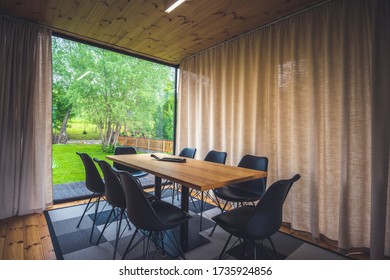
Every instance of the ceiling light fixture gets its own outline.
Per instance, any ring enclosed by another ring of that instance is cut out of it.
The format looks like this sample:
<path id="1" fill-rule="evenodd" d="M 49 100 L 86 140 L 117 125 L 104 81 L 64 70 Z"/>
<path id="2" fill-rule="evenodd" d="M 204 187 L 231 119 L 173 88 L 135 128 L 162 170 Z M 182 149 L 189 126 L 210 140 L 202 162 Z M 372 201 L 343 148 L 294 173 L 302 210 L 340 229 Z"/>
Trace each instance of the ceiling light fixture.
<path id="1" fill-rule="evenodd" d="M 167 7 L 165 11 L 165 12 L 170 13 L 172 11 L 184 2 L 187 0 L 175 0 L 173 1 L 168 2 Z"/>

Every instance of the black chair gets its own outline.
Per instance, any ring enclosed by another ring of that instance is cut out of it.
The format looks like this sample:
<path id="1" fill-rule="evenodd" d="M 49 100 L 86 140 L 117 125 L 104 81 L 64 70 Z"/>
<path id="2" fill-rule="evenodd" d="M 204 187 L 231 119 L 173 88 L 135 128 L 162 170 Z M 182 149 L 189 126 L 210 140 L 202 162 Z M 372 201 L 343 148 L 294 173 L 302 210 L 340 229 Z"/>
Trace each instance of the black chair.
<path id="1" fill-rule="evenodd" d="M 90 237 L 89 242 L 92 242 L 93 234 L 97 218 L 98 218 L 98 213 L 99 205 L 100 201 L 104 198 L 105 192 L 105 188 L 104 183 L 93 161 L 89 155 L 85 153 L 77 152 L 75 154 L 79 155 L 83 163 L 85 170 L 86 179 L 85 180 L 85 185 L 88 190 L 92 193 L 87 204 L 83 213 L 76 227 L 79 227 L 84 216 L 87 211 L 95 205 L 95 210 L 93 218 L 93 222 Z M 95 202 L 91 202 L 95 197 L 97 198 Z"/>
<path id="2" fill-rule="evenodd" d="M 179 156 L 188 158 L 192 158 L 192 160 L 195 156 L 197 149 L 195 148 L 190 148 L 186 147 L 188 148 L 183 148 L 178 155 Z"/>
<path id="3" fill-rule="evenodd" d="M 190 148 L 186 147 L 188 148 L 183 148 L 177 156 L 189 158 L 193 159 L 195 156 L 197 149 L 195 148 Z M 179 191 L 178 193 L 179 188 L 178 184 L 167 181 L 164 184 L 163 192 L 164 191 L 166 190 L 166 186 L 171 185 L 172 195 L 172 204 L 174 204 L 174 200 L 175 194 L 176 192 L 177 200 L 179 200 Z"/>
<path id="4" fill-rule="evenodd" d="M 117 174 L 112 171 L 112 167 L 105 161 L 94 158 L 94 161 L 98 163 L 102 171 L 104 176 L 105 188 L 105 194 L 106 200 L 112 207 L 111 211 L 108 217 L 100 235 L 96 243 L 98 245 L 103 234 L 107 227 L 113 222 L 117 221 L 116 234 L 116 238 L 114 247 L 113 258 L 114 260 L 116 254 L 118 241 L 123 233 L 123 231 L 121 235 L 121 230 L 122 220 L 125 218 L 127 222 L 127 226 L 131 229 L 130 225 L 125 214 L 126 204 L 125 194 L 122 187 L 121 183 Z M 111 220 L 111 217 L 114 213 L 114 219 Z"/>
<path id="5" fill-rule="evenodd" d="M 277 259 L 278 257 L 277 251 L 272 241 L 271 236 L 277 232 L 281 226 L 282 220 L 283 204 L 293 183 L 297 181 L 301 176 L 297 174 L 290 179 L 278 181 L 271 185 L 257 204 L 256 206 L 243 206 L 220 214 L 212 218 L 219 226 L 230 234 L 230 235 L 220 254 L 219 259 L 222 259 L 223 256 L 232 236 L 234 236 L 244 240 L 244 250 L 246 247 L 246 241 L 250 241 L 252 246 L 254 259 L 256 259 L 256 245 L 255 241 L 260 240 L 268 239 L 270 242 Z"/>
<path id="6" fill-rule="evenodd" d="M 239 204 L 243 205 L 245 203 L 251 202 L 253 203 L 261 198 L 265 191 L 266 185 L 267 177 L 262 178 L 237 184 L 234 184 L 212 190 L 216 199 L 218 206 L 221 210 L 222 213 L 226 208 L 229 202 L 234 203 L 238 206 Z M 257 156 L 251 155 L 246 155 L 239 161 L 238 167 L 248 168 L 261 171 L 267 172 L 268 168 L 268 158 L 264 157 Z M 216 224 L 212 231 L 209 236 L 211 236 L 215 230 Z M 220 199 L 225 201 L 224 205 L 221 204 Z"/>
<path id="7" fill-rule="evenodd" d="M 212 162 L 221 164 L 225 164 L 227 155 L 227 154 L 228 153 L 219 151 L 211 150 L 206 155 L 204 159 L 204 161 Z M 204 208 L 204 193 L 205 193 L 208 198 L 214 201 L 213 197 L 209 195 L 209 191 L 204 192 L 200 191 L 195 190 L 195 194 L 198 198 L 199 196 L 199 192 L 201 196 L 200 203 L 200 232 L 202 229 L 202 220 Z M 192 193 L 193 190 L 192 189 L 190 193 Z"/>
<path id="8" fill-rule="evenodd" d="M 206 155 L 204 159 L 204 161 L 207 161 L 216 163 L 225 164 L 226 160 L 227 154 L 226 152 L 222 152 L 213 150 L 210 150 Z"/>
<path id="9" fill-rule="evenodd" d="M 116 173 L 120 176 L 126 199 L 128 217 L 133 225 L 135 225 L 136 230 L 129 243 L 126 249 L 122 259 L 124 259 L 127 253 L 147 238 L 147 243 L 146 248 L 144 245 L 144 259 L 147 259 L 149 250 L 150 240 L 156 237 L 161 238 L 161 246 L 164 254 L 165 254 L 164 243 L 164 233 L 169 230 L 181 225 L 189 220 L 191 216 L 175 206 L 169 203 L 159 200 L 150 201 L 146 196 L 138 179 L 127 172 L 117 170 Z M 176 248 L 183 259 L 186 259 L 180 245 L 172 231 L 173 239 L 167 233 L 166 236 Z M 136 242 L 133 246 L 131 246 L 136 235 L 140 230 L 143 234 L 142 238 Z"/>
<path id="10" fill-rule="evenodd" d="M 130 173 L 134 176 L 140 178 L 148 175 L 148 173 L 144 171 L 132 168 L 121 164 L 116 162 L 114 162 L 113 165 L 113 167 L 119 170 L 124 170 Z M 114 154 L 117 155 L 133 154 L 137 154 L 137 152 L 135 148 L 131 146 L 119 146 L 115 148 Z"/>

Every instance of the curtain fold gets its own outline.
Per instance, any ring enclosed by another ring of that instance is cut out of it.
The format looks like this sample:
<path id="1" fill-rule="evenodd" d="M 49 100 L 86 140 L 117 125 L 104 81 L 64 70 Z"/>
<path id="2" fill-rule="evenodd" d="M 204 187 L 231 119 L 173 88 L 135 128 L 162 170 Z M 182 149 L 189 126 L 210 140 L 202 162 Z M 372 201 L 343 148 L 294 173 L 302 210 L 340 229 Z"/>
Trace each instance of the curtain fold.
<path id="1" fill-rule="evenodd" d="M 23 215 L 36 212 L 40 212 L 52 203 L 51 150 L 51 85 L 52 81 L 51 66 L 51 31 L 37 25 L 0 15 L 0 111 L 0 142 L 0 219 L 18 215 Z"/>
<path id="2" fill-rule="evenodd" d="M 222 150 L 228 153 L 227 164 L 236 165 L 242 156 L 247 153 L 267 156 L 269 160 L 269 183 L 300 173 L 302 177 L 287 199 L 284 210 L 284 221 L 290 223 L 294 229 L 311 232 L 315 239 L 322 235 L 337 241 L 339 249 L 370 248 L 372 258 L 381 258 L 384 254 L 389 255 L 390 245 L 385 234 L 389 232 L 389 196 L 388 171 L 389 153 L 388 120 L 385 107 L 389 105 L 388 98 L 389 54 L 384 54 L 390 47 L 388 40 L 389 22 L 386 18 L 390 11 L 386 1 L 331 1 L 244 35 L 236 39 L 183 60 L 180 66 L 178 105 L 177 150 L 189 145 L 198 149 L 197 158 L 203 158 L 210 149 Z M 374 213 L 381 213 L 380 217 L 374 217 Z M 380 240 L 372 238 L 377 234 Z M 381 202 L 377 206 L 378 195 Z"/>
<path id="3" fill-rule="evenodd" d="M 385 255 L 390 256 L 390 153 L 390 119 L 388 111 L 390 104 L 390 55 L 389 51 L 390 41 L 390 20 L 389 16 L 390 10 L 390 1 L 377 1 L 372 11 L 373 15 L 372 33 L 373 39 L 376 43 L 372 49 L 372 54 L 373 66 L 372 77 L 373 93 L 371 99 L 373 105 L 372 128 L 372 163 L 371 167 L 372 173 L 371 183 L 372 189 L 371 199 L 372 203 L 371 208 L 372 213 L 371 228 L 371 254 L 373 258 L 380 259 Z"/>

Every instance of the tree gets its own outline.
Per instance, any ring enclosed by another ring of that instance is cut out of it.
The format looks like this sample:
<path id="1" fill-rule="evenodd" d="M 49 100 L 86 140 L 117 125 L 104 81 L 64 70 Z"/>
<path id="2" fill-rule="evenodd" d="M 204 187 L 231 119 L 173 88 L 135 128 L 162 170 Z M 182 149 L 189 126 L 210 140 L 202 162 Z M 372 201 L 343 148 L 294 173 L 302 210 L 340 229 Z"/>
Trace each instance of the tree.
<path id="1" fill-rule="evenodd" d="M 67 139 L 66 129 L 68 120 L 74 116 L 72 109 L 72 104 L 69 97 L 68 92 L 72 79 L 72 73 L 67 62 L 71 49 L 68 43 L 57 37 L 53 37 L 52 43 L 53 47 L 52 58 L 53 66 L 53 77 L 52 106 L 52 122 L 54 131 L 60 130 L 55 140 L 56 143 L 65 143 Z M 52 134 L 56 136 L 56 133 Z"/>

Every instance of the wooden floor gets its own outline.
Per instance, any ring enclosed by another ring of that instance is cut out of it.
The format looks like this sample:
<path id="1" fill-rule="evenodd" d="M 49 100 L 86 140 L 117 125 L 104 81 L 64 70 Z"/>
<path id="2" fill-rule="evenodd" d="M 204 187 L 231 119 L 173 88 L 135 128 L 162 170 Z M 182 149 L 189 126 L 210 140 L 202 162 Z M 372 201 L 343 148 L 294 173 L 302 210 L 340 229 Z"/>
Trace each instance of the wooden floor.
<path id="1" fill-rule="evenodd" d="M 56 258 L 49 231 L 45 217 L 43 213 L 20 216 L 16 216 L 8 219 L 0 220 L 0 260 L 55 260 Z M 75 201 L 67 203 L 55 205 L 48 209 L 55 209 L 85 203 L 88 201 Z"/>
<path id="2" fill-rule="evenodd" d="M 0 221 L 0 260 L 52 260 L 56 259 L 47 224 L 43 213 L 33 214 L 23 216 L 19 216 L 6 219 Z M 322 240 L 318 241 L 313 240 L 306 234 L 297 232 L 290 229 L 287 225 L 283 225 L 281 231 L 292 235 L 302 239 L 308 242 L 313 243 L 325 248 L 332 250 L 337 248 L 330 243 Z M 65 203 L 52 206 L 50 209 L 55 209 L 84 203 L 87 201 L 75 201 L 73 202 Z M 349 256 L 358 259 L 370 259 L 367 254 L 358 253 Z"/>

